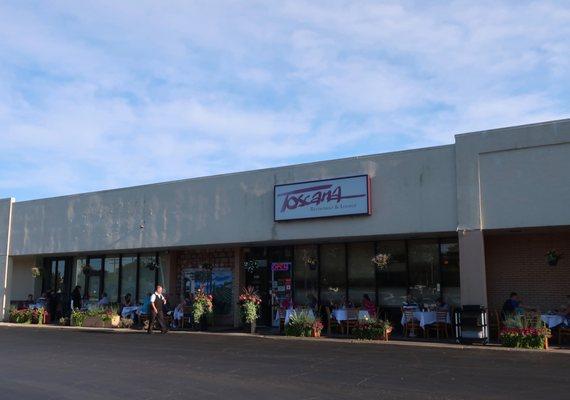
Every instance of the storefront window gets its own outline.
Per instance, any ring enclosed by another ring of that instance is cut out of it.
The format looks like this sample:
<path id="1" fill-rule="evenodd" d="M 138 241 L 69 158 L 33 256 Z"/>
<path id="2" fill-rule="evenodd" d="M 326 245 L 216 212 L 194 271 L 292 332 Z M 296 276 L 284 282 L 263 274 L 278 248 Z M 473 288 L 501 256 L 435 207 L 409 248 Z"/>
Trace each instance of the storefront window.
<path id="1" fill-rule="evenodd" d="M 376 290 L 374 265 L 372 264 L 371 260 L 374 255 L 374 243 L 370 242 L 368 243 L 351 243 L 347 245 L 348 255 L 348 285 L 349 301 L 354 305 L 361 305 L 363 296 L 367 294 L 373 302 L 375 299 L 375 294 Z"/>
<path id="2" fill-rule="evenodd" d="M 105 259 L 104 268 L 104 292 L 107 293 L 109 301 L 112 303 L 118 302 L 118 294 L 119 272 L 119 267 L 120 257 L 110 257 Z"/>
<path id="3" fill-rule="evenodd" d="M 87 297 L 91 300 L 98 300 L 100 295 L 101 277 L 100 275 L 102 266 L 102 258 L 90 258 L 89 260 L 90 272 L 89 270 L 88 280 Z"/>
<path id="4" fill-rule="evenodd" d="M 304 306 L 308 306 L 315 302 L 318 297 L 318 261 L 317 246 L 312 245 L 310 246 L 296 246 L 294 252 L 294 304 Z"/>
<path id="5" fill-rule="evenodd" d="M 456 306 L 460 305 L 460 292 L 459 288 L 460 284 L 459 267 L 459 246 L 457 240 L 452 239 L 442 241 L 440 245 L 441 257 L 441 273 L 442 295 L 447 303 Z"/>
<path id="6" fill-rule="evenodd" d="M 408 289 L 407 255 L 406 250 L 406 242 L 402 240 L 400 241 L 383 241 L 378 244 L 378 253 L 386 254 L 390 255 L 390 263 L 385 269 L 377 271 L 379 290 L 378 298 L 381 306 L 394 307 L 399 307 L 405 301 Z"/>
<path id="7" fill-rule="evenodd" d="M 139 299 L 144 299 L 149 293 L 153 293 L 155 289 L 155 285 L 156 271 L 149 266 L 153 265 L 156 261 L 155 255 L 144 255 L 140 257 L 139 284 Z"/>
<path id="8" fill-rule="evenodd" d="M 415 301 L 419 303 L 434 303 L 439 296 L 440 287 L 439 266 L 439 246 L 437 240 L 412 240 L 408 242 L 409 285 L 410 294 Z"/>
<path id="9" fill-rule="evenodd" d="M 85 275 L 83 269 L 87 263 L 86 258 L 77 258 L 72 274 L 72 284 L 71 291 L 78 285 L 82 287 L 81 292 L 83 296 L 86 287 L 85 282 Z"/>
<path id="10" fill-rule="evenodd" d="M 324 244 L 320 248 L 321 288 L 321 293 L 320 304 L 327 305 L 341 305 L 345 303 L 346 299 L 346 253 L 344 244 Z"/>
<path id="11" fill-rule="evenodd" d="M 122 259 L 121 286 L 121 302 L 126 294 L 131 294 L 132 299 L 134 300 L 136 295 L 136 289 L 137 267 L 137 257 L 135 254 L 130 256 L 123 256 Z M 141 298 L 139 301 L 142 301 L 142 295 Z"/>

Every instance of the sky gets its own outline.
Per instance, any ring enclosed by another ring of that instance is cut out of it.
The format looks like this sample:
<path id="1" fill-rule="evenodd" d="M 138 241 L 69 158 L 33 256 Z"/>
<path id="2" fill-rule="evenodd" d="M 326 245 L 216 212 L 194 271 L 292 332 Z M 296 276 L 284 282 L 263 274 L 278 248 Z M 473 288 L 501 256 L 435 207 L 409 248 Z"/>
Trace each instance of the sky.
<path id="1" fill-rule="evenodd" d="M 31 199 L 277 166 L 454 143 L 454 134 L 570 117 L 570 2 L 560 1 L 317 1 L 222 1 L 46 1 L 4 0 L 0 4 L 0 198 Z"/>

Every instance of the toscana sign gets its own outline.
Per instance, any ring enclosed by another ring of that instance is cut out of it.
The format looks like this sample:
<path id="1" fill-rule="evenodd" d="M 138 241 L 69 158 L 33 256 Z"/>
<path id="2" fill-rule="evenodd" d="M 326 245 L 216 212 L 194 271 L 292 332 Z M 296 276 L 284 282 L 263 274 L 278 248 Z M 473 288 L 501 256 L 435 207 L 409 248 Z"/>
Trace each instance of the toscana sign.
<path id="1" fill-rule="evenodd" d="M 371 215 L 370 200 L 370 180 L 368 175 L 360 175 L 358 176 L 280 185 L 276 185 L 274 189 L 274 219 L 278 221 L 352 215 Z"/>

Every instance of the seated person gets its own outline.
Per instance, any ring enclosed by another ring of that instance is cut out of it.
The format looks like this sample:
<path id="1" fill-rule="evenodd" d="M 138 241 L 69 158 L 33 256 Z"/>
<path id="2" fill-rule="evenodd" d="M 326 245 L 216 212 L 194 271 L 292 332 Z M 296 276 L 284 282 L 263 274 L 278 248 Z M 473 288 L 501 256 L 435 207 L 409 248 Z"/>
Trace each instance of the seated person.
<path id="1" fill-rule="evenodd" d="M 147 293 L 147 296 L 146 296 L 142 305 L 138 313 L 138 314 L 142 316 L 142 315 L 146 316 L 150 315 L 150 303 L 151 293 Z"/>
<path id="2" fill-rule="evenodd" d="M 123 307 L 121 308 L 127 307 L 131 307 L 133 306 L 132 299 L 132 295 L 129 293 L 127 293 L 124 297 L 124 299 L 121 305 Z"/>
<path id="3" fill-rule="evenodd" d="M 318 305 L 318 301 L 316 297 L 311 293 L 310 293 L 307 295 L 308 305 L 310 308 L 315 310 L 316 309 Z"/>
<path id="4" fill-rule="evenodd" d="M 502 311 L 503 317 L 512 316 L 510 315 L 520 314 L 523 306 L 522 307 L 522 303 L 518 298 L 518 294 L 515 292 L 511 292 L 510 295 L 509 299 L 506 300 L 503 306 Z"/>
<path id="5" fill-rule="evenodd" d="M 362 303 L 362 308 L 367 311 L 371 318 L 376 316 L 376 306 L 374 302 L 372 302 L 368 294 L 364 294 L 363 296 Z"/>
<path id="6" fill-rule="evenodd" d="M 30 294 L 27 296 L 27 300 L 24 303 L 25 308 L 29 308 L 31 306 L 35 304 L 34 298 L 32 294 Z"/>
<path id="7" fill-rule="evenodd" d="M 103 294 L 102 298 L 98 301 L 98 306 L 105 306 L 109 305 L 109 301 L 107 293 L 103 293 Z"/>
<path id="8" fill-rule="evenodd" d="M 439 297 L 436 301 L 436 310 L 439 311 L 446 311 L 448 312 L 450 308 L 448 304 L 444 301 L 443 297 Z"/>
<path id="9" fill-rule="evenodd" d="M 180 303 L 176 306 L 173 312 L 172 328 L 176 328 L 181 325 L 182 320 L 184 317 L 184 308 L 186 305 L 185 299 L 182 299 Z"/>

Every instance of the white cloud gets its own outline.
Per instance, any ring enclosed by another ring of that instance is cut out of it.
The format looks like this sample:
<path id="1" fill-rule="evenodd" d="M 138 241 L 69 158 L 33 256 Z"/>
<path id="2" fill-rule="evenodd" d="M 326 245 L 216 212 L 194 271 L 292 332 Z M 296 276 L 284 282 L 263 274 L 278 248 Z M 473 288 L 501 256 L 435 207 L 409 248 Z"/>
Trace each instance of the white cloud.
<path id="1" fill-rule="evenodd" d="M 5 155 L 0 176 L 1 197 L 15 194 L 19 199 L 113 187 L 321 159 L 452 142 L 455 133 L 558 118 L 569 115 L 570 85 L 566 77 L 570 71 L 570 12 L 561 2 L 452 2 L 448 3 L 352 1 L 155 2 L 151 1 L 50 2 L 28 6 L 16 1 L 0 4 L 0 153 Z"/>

